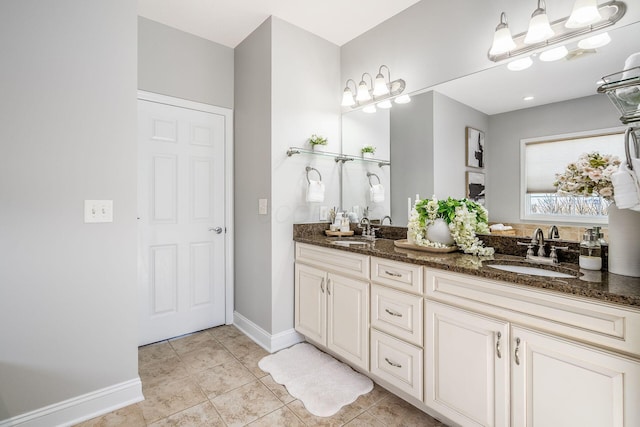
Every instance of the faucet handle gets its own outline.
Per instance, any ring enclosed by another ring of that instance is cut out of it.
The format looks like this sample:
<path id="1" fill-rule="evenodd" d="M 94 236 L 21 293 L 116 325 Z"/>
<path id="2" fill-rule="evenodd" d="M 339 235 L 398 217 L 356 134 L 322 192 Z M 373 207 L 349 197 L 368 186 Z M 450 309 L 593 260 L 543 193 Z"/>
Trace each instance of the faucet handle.
<path id="1" fill-rule="evenodd" d="M 566 246 L 561 247 L 559 246 L 551 246 L 550 257 L 552 259 L 553 263 L 558 263 L 557 250 L 566 250 L 570 249 Z"/>
<path id="2" fill-rule="evenodd" d="M 524 242 L 516 241 L 517 245 L 527 246 L 528 249 L 526 254 L 528 258 L 529 257 L 534 255 L 533 249 L 535 245 L 533 242 L 534 241 L 528 242 Z"/>

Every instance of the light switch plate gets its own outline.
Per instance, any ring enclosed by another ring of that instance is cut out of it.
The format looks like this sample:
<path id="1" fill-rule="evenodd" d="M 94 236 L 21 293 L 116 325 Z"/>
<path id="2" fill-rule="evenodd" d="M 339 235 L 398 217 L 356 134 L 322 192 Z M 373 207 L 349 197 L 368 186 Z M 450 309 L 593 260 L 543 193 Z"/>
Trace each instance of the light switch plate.
<path id="1" fill-rule="evenodd" d="M 104 223 L 113 222 L 113 200 L 84 200 L 84 223 Z"/>
<path id="2" fill-rule="evenodd" d="M 259 205 L 258 214 L 261 215 L 267 215 L 268 210 L 267 205 L 268 207 L 267 200 L 268 199 L 259 199 Z"/>

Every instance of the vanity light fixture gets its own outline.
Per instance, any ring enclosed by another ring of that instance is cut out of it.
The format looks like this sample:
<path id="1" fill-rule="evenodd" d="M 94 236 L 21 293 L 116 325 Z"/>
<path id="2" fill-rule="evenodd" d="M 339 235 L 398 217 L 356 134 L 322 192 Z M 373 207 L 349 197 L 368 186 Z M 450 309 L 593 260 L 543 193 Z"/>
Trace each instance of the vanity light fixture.
<path id="1" fill-rule="evenodd" d="M 404 94 L 404 95 L 399 96 L 396 98 L 395 98 L 394 102 L 398 104 L 405 104 L 411 102 L 411 99 L 409 95 L 408 94 Z"/>
<path id="2" fill-rule="evenodd" d="M 517 57 L 527 53 L 534 53 L 578 39 L 587 38 L 593 33 L 615 24 L 625 15 L 628 6 L 622 1 L 614 0 L 598 5 L 596 0 L 576 0 L 570 16 L 549 23 L 544 0 L 538 0 L 538 6 L 532 14 L 528 31 L 512 37 L 507 22 L 505 12 L 500 13 L 500 22 L 496 28 L 492 45 L 488 53 L 489 60 L 496 62 Z"/>
<path id="3" fill-rule="evenodd" d="M 363 73 L 360 83 L 357 86 L 354 80 L 348 78 L 343 94 L 341 106 L 356 108 L 367 106 L 372 108 L 367 108 L 365 112 L 376 112 L 375 106 L 382 108 L 392 108 L 390 100 L 395 97 L 397 103 L 401 103 L 397 97 L 404 91 L 406 84 L 404 80 L 400 79 L 391 81 L 390 72 L 389 68 L 385 65 L 381 65 L 375 79 L 375 81 L 369 73 Z M 386 69 L 387 78 L 386 81 L 382 71 Z M 368 76 L 369 84 L 367 84 L 365 76 Z M 407 97 L 406 103 L 411 99 L 406 95 L 402 95 Z M 350 83 L 352 83 L 353 89 L 351 88 Z M 356 95 L 354 99 L 354 92 Z"/>

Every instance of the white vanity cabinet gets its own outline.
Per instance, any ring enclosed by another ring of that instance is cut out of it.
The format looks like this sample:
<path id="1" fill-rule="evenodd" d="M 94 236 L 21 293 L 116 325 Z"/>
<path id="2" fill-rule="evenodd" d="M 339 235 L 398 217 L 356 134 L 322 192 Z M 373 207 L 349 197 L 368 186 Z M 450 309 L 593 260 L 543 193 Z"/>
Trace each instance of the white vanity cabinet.
<path id="1" fill-rule="evenodd" d="M 368 281 L 369 271 L 369 257 L 342 251 L 338 251 L 305 244 L 296 244 L 295 287 L 295 329 L 310 340 L 328 349 L 346 361 L 365 370 L 369 370 L 369 285 Z"/>
<path id="2" fill-rule="evenodd" d="M 610 305 L 580 301 L 557 295 L 517 288 L 508 284 L 451 273 L 427 270 L 425 383 L 426 387 L 425 404 L 463 426 L 484 426 L 543 427 L 549 426 L 584 427 L 596 426 L 627 427 L 640 425 L 640 366 L 636 338 L 639 312 Z M 606 346 L 616 334 L 620 336 L 616 345 L 635 356 L 622 355 Z M 565 333 L 574 329 L 581 342 Z"/>
<path id="3" fill-rule="evenodd" d="M 425 367 L 426 381 L 425 404 L 463 426 L 486 426 L 505 427 L 509 426 L 509 323 L 443 304 L 426 300 L 426 344 Z"/>
<path id="4" fill-rule="evenodd" d="M 423 401 L 423 323 L 423 267 L 376 257 L 371 257 L 371 373 L 406 393 L 419 401 Z"/>

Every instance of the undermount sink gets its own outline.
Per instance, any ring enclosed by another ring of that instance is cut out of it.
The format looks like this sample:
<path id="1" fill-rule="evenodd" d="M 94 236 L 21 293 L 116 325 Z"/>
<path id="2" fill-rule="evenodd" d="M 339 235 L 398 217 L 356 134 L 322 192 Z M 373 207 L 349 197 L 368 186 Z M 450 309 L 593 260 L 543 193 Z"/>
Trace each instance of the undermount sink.
<path id="1" fill-rule="evenodd" d="M 330 242 L 332 244 L 340 246 L 350 246 L 367 245 L 371 242 L 368 241 L 354 240 L 335 240 Z"/>
<path id="2" fill-rule="evenodd" d="M 560 278 L 577 278 L 577 273 L 571 274 L 545 268 L 521 265 L 505 264 L 487 264 L 488 267 L 505 271 L 522 274 L 547 277 Z"/>

